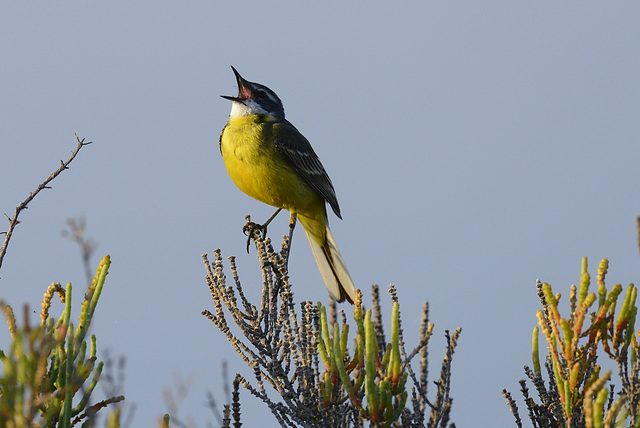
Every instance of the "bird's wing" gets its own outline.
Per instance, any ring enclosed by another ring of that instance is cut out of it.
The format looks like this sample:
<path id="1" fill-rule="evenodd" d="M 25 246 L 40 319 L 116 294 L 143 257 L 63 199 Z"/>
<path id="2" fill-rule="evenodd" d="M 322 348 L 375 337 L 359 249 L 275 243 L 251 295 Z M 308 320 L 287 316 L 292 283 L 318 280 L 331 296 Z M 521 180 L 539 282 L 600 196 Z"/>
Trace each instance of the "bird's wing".
<path id="1" fill-rule="evenodd" d="M 228 125 L 228 122 L 223 128 L 220 135 L 219 140 L 219 148 L 221 154 L 222 152 L 222 137 Z"/>
<path id="2" fill-rule="evenodd" d="M 308 140 L 288 121 L 284 121 L 274 125 L 274 144 L 278 150 L 289 164 L 302 176 L 305 181 L 327 201 L 337 216 L 341 219 L 340 210 L 334 188 L 328 175 Z"/>

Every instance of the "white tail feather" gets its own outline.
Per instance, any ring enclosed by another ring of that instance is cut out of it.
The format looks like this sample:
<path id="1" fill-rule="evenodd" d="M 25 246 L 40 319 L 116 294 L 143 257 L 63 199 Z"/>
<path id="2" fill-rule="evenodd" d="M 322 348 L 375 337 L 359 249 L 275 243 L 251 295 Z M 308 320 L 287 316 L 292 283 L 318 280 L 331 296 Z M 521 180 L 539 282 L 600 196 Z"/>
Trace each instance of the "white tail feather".
<path id="1" fill-rule="evenodd" d="M 340 302 L 346 299 L 353 303 L 355 299 L 355 287 L 349 273 L 345 263 L 338 249 L 328 225 L 326 226 L 326 244 L 322 248 L 307 232 L 306 235 L 321 275 L 326 286 L 329 291 L 336 300 Z"/>

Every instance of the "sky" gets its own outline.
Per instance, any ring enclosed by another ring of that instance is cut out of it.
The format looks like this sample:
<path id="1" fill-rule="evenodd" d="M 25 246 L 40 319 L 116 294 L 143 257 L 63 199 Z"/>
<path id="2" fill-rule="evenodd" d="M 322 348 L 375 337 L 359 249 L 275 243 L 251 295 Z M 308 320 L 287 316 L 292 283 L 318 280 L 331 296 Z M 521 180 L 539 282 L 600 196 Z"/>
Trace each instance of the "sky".
<path id="1" fill-rule="evenodd" d="M 332 179 L 344 221 L 330 215 L 332 231 L 355 282 L 368 297 L 370 284 L 397 286 L 407 345 L 415 344 L 423 301 L 428 301 L 435 334 L 429 350 L 433 381 L 443 357 L 445 330 L 463 329 L 453 362 L 451 419 L 460 427 L 515 426 L 500 390 L 508 388 L 524 409 L 518 383 L 530 358 L 531 331 L 536 324 L 536 278 L 550 283 L 566 295 L 571 284 L 579 282 L 581 257 L 588 257 L 593 275 L 601 258 L 610 258 L 609 285 L 638 282 L 640 267 L 634 217 L 640 215 L 640 78 L 640 4 L 585 1 L 499 2 L 411 2 L 407 4 L 264 2 L 147 2 L 69 3 L 5 3 L 0 8 L 0 125 L 0 211 L 8 214 L 76 148 L 74 133 L 94 143 L 84 148 L 69 168 L 22 213 L 0 272 L 0 297 L 17 309 L 27 302 L 35 312 L 50 282 L 74 283 L 74 302 L 81 302 L 85 280 L 78 247 L 61 234 L 67 218 L 86 218 L 89 237 L 98 244 L 92 264 L 108 253 L 113 263 L 93 323 L 100 355 L 126 356 L 125 402 L 136 407 L 132 426 L 152 426 L 167 409 L 162 392 L 181 382 L 191 382 L 178 416 L 199 426 L 218 425 L 204 403 L 209 390 L 222 402 L 221 364 L 226 359 L 231 370 L 252 377 L 221 334 L 200 312 L 212 308 L 201 255 L 221 248 L 224 258 L 236 254 L 245 290 L 258 301 L 260 278 L 254 251 L 245 254 L 244 215 L 267 219 L 273 209 L 242 194 L 228 178 L 218 148 L 219 133 L 229 117 L 230 103 L 218 96 L 238 93 L 231 64 L 247 79 L 267 85 L 282 98 L 287 118 L 308 138 Z M 327 294 L 305 239 L 296 234 L 289 268 L 296 300 L 327 301 Z M 272 420 L 266 407 L 243 390 L 246 427 Z M 268 229 L 275 242 L 286 232 L 287 215 L 281 215 Z M 0 330 L 0 348 L 7 347 L 9 332 Z"/>

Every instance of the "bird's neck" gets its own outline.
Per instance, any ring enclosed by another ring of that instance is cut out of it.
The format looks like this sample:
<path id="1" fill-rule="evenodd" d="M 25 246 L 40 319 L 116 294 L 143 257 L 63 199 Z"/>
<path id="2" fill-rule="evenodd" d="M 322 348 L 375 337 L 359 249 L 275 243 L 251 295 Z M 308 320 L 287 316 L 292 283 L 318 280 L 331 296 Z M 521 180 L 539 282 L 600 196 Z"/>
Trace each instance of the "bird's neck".
<path id="1" fill-rule="evenodd" d="M 229 121 L 229 126 L 243 126 L 256 124 L 268 122 L 276 122 L 277 120 L 275 117 L 267 115 L 259 114 L 253 114 L 251 115 L 235 116 L 230 116 Z"/>

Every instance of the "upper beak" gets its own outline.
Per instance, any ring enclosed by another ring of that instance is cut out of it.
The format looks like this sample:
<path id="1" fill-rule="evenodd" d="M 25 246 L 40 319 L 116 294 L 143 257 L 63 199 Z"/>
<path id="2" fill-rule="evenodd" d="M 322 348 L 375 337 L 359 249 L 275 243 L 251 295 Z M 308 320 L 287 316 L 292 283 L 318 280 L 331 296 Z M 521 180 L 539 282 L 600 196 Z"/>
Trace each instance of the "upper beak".
<path id="1" fill-rule="evenodd" d="M 250 86 L 250 82 L 246 81 L 232 65 L 231 67 L 236 77 L 238 88 L 238 96 L 235 97 L 231 96 L 221 95 L 221 97 L 232 101 L 242 101 L 252 97 L 252 95 Z"/>

